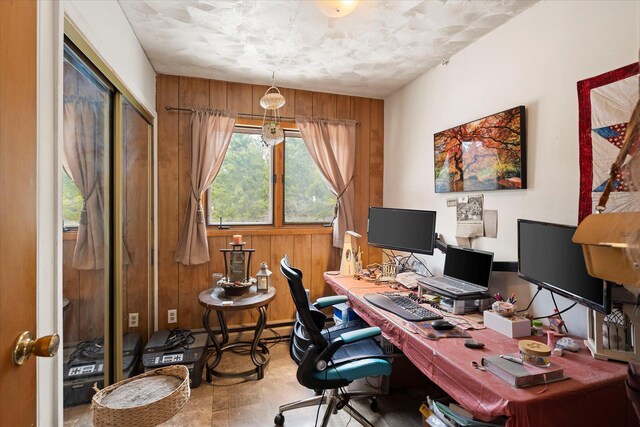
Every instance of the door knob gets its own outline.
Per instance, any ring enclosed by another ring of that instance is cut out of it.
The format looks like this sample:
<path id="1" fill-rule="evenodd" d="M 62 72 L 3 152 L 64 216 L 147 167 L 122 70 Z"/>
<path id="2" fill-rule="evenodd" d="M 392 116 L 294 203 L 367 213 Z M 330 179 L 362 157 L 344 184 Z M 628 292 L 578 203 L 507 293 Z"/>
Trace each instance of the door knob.
<path id="1" fill-rule="evenodd" d="M 33 355 L 43 357 L 51 357 L 55 356 L 58 350 L 60 340 L 58 334 L 48 335 L 34 340 L 30 332 L 26 331 L 19 335 L 15 343 L 13 351 L 13 363 L 16 365 L 22 365 Z"/>

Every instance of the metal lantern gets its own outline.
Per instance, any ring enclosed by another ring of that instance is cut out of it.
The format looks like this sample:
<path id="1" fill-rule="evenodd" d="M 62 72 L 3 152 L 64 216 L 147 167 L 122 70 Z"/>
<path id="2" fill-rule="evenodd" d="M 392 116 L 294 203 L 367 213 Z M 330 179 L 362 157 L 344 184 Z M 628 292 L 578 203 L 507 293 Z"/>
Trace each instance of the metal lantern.
<path id="1" fill-rule="evenodd" d="M 267 292 L 271 288 L 272 282 L 272 271 L 268 270 L 266 262 L 262 262 L 260 269 L 256 274 L 257 290 L 263 292 Z"/>

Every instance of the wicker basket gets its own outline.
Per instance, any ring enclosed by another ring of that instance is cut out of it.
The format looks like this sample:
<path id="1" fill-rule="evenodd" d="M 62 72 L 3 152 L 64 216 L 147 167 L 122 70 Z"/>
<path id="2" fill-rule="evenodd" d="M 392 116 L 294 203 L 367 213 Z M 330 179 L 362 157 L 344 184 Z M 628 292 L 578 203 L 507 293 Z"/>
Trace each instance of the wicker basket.
<path id="1" fill-rule="evenodd" d="M 172 418 L 184 405 L 190 397 L 189 374 L 187 367 L 180 365 L 175 365 L 156 369 L 119 382 L 96 392 L 92 400 L 93 422 L 95 426 L 134 426 L 138 427 L 155 426 Z M 146 384 L 166 380 L 168 385 L 160 392 L 143 397 L 141 402 L 133 402 L 125 396 L 125 390 L 130 391 L 137 389 L 144 389 Z M 127 405 L 113 405 L 110 401 L 128 401 Z M 171 378 L 180 380 L 178 385 L 172 387 Z M 169 378 L 158 378 L 163 375 Z M 121 400 L 118 393 L 123 395 Z"/>

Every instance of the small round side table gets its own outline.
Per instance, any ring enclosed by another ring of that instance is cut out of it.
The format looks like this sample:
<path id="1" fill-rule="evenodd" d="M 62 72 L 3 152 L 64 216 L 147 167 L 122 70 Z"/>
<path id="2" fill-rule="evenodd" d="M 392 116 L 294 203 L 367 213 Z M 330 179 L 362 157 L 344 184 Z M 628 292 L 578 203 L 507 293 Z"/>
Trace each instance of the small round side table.
<path id="1" fill-rule="evenodd" d="M 238 377 L 245 377 L 256 375 L 257 381 L 264 377 L 264 369 L 269 360 L 269 351 L 267 346 L 259 340 L 266 325 L 267 319 L 267 306 L 276 296 L 276 288 L 271 288 L 266 292 L 258 292 L 253 284 L 247 294 L 237 297 L 227 297 L 223 288 L 219 287 L 207 289 L 199 294 L 199 302 L 205 309 L 203 317 L 203 324 L 215 348 L 215 358 L 207 367 L 206 381 L 211 384 L 213 375 L 221 377 L 227 376 Z M 259 314 L 255 330 L 253 341 L 242 341 L 228 342 L 229 336 L 224 313 L 253 309 L 257 309 Z M 250 347 L 250 355 L 255 368 L 244 372 L 232 373 L 220 372 L 215 370 L 216 366 L 220 363 L 223 351 L 239 347 Z M 210 314 L 212 310 L 216 312 L 220 325 L 222 338 L 219 343 L 210 326 Z"/>

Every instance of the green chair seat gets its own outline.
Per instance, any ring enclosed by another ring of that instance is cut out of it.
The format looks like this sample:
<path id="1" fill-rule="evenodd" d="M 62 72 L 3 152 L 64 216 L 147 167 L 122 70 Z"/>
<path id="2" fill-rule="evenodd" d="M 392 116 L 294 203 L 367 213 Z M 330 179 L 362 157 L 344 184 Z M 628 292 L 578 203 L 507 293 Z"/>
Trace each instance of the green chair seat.
<path id="1" fill-rule="evenodd" d="M 390 375 L 392 369 L 392 365 L 389 361 L 382 359 L 364 359 L 346 363 L 343 363 L 336 367 L 329 367 L 323 371 L 316 371 L 312 374 L 315 380 L 337 380 L 341 379 L 351 381 L 369 376 Z"/>

